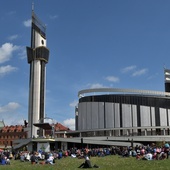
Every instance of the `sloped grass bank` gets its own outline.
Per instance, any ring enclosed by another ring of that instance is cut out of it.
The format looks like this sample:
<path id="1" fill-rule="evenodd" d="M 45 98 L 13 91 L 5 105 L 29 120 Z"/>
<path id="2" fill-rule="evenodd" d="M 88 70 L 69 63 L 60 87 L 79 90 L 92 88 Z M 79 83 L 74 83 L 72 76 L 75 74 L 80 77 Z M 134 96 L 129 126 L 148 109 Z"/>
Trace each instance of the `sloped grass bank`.
<path id="1" fill-rule="evenodd" d="M 169 170 L 170 168 L 170 159 L 162 160 L 154 160 L 150 161 L 142 160 L 135 160 L 137 159 L 131 157 L 127 158 L 123 158 L 119 156 L 111 155 L 112 156 L 100 157 L 91 157 L 91 159 L 92 165 L 96 164 L 101 168 L 98 168 L 98 169 L 103 170 L 147 170 L 145 169 L 152 170 Z M 11 165 L 0 165 L 0 169 L 3 170 L 43 170 L 41 169 L 50 170 L 76 170 L 81 169 L 77 167 L 84 162 L 84 159 L 80 159 L 68 157 L 67 158 L 63 158 L 55 161 L 57 162 L 53 165 L 45 164 L 46 165 L 38 164 L 33 165 L 29 162 L 20 162 L 20 160 L 11 160 Z M 97 168 L 92 168 L 93 169 L 97 169 Z"/>

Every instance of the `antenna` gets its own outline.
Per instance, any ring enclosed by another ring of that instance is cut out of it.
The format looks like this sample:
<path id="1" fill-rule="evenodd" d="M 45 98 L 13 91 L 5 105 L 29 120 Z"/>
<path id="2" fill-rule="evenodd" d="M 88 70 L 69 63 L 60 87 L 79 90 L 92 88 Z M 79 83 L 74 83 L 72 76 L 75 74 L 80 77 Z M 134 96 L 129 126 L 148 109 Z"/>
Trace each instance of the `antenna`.
<path id="1" fill-rule="evenodd" d="M 166 68 L 165 63 L 164 65 L 164 71 Z"/>
<path id="2" fill-rule="evenodd" d="M 32 11 L 34 11 L 34 2 L 32 2 Z"/>

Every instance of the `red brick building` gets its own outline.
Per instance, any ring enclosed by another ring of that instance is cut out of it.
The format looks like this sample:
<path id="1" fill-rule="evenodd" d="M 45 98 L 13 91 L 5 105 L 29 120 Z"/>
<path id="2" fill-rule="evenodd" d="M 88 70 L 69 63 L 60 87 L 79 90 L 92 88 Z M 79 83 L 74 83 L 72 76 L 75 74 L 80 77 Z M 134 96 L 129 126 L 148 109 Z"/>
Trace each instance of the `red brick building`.
<path id="1" fill-rule="evenodd" d="M 13 146 L 13 141 L 19 139 L 23 139 L 27 138 L 27 133 L 28 132 L 24 131 L 25 126 L 23 125 L 17 125 L 5 126 L 5 123 L 3 127 L 2 125 L 0 128 L 0 148 L 11 148 L 9 147 Z M 54 138 L 57 137 L 65 137 L 64 134 L 64 132 L 71 130 L 67 127 L 66 127 L 59 123 L 55 123 L 57 124 L 51 125 L 53 127 L 52 130 L 45 130 L 45 136 L 48 137 L 52 136 L 52 134 Z M 55 133 L 57 132 L 62 132 L 60 133 Z M 0 122 L 1 124 L 1 120 Z"/>
<path id="2" fill-rule="evenodd" d="M 23 138 L 27 138 L 27 134 L 24 130 L 24 126 L 22 125 L 12 125 L 10 126 L 4 126 L 0 131 L 0 145 L 2 149 L 2 147 L 4 148 L 9 147 L 13 145 L 13 141 L 17 139 Z"/>
<path id="3" fill-rule="evenodd" d="M 48 137 L 46 136 L 50 136 L 53 134 L 51 133 L 55 133 L 53 135 L 55 137 L 65 137 L 64 134 L 64 132 L 69 131 L 71 130 L 69 128 L 64 126 L 61 124 L 57 122 L 58 123 L 54 124 L 54 126 L 52 124 L 52 130 L 45 130 L 45 136 Z M 60 133 L 56 133 L 57 132 L 62 132 Z M 54 131 L 52 131 L 53 129 L 54 128 Z"/>

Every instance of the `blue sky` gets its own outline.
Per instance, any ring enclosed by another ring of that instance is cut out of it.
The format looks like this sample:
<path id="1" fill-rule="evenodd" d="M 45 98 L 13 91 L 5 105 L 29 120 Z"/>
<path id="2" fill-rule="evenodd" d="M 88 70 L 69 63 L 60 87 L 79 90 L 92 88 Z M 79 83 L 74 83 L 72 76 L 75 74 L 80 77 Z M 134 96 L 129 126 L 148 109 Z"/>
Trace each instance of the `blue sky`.
<path id="1" fill-rule="evenodd" d="M 42 0 L 34 0 L 34 10 L 37 15 L 47 26 L 47 46 L 50 51 L 50 59 L 47 65 L 46 104 L 46 115 L 67 126 L 74 129 L 74 108 L 78 101 L 78 91 L 89 88 L 106 87 L 136 89 L 164 91 L 164 67 L 170 68 L 170 1 L 146 0 L 141 1 L 133 0 L 52 0 L 48 1 Z M 30 22 L 31 16 L 32 0 L 23 1 L 19 0 L 12 1 L 7 0 L 0 3 L 0 21 L 1 23 L 0 34 L 0 119 L 7 125 L 23 124 L 23 119 L 28 119 L 29 64 L 27 63 L 26 46 L 30 46 L 30 39 L 31 33 Z"/>

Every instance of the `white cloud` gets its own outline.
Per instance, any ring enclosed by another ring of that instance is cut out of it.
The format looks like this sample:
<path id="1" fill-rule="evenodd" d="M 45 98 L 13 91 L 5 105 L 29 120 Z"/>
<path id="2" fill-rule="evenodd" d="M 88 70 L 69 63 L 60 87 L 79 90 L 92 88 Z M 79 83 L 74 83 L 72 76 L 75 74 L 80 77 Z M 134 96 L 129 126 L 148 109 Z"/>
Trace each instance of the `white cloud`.
<path id="1" fill-rule="evenodd" d="M 8 104 L 0 107 L 0 113 L 4 113 L 4 114 L 8 112 L 9 113 L 10 113 L 15 110 L 19 108 L 20 106 L 18 103 L 14 102 L 9 102 Z"/>
<path id="2" fill-rule="evenodd" d="M 8 37 L 8 38 L 10 41 L 14 40 L 18 38 L 18 35 L 16 34 L 14 35 Z"/>
<path id="3" fill-rule="evenodd" d="M 20 59 L 24 59 L 28 56 L 26 54 L 26 50 L 25 46 L 21 47 L 20 48 L 20 52 L 18 54 L 20 57 Z"/>
<path id="4" fill-rule="evenodd" d="M 31 27 L 31 21 L 33 20 L 29 19 L 23 22 L 23 23 L 25 27 Z"/>
<path id="5" fill-rule="evenodd" d="M 106 81 L 107 80 L 111 82 L 119 82 L 119 78 L 114 76 L 110 76 L 106 77 Z"/>
<path id="6" fill-rule="evenodd" d="M 45 117 L 44 122 L 44 123 L 55 124 L 57 121 L 51 118 L 47 117 Z"/>
<path id="7" fill-rule="evenodd" d="M 12 65 L 9 65 L 5 66 L 1 66 L 0 69 L 0 76 L 4 75 L 17 70 L 17 68 L 15 67 L 10 66 Z"/>
<path id="8" fill-rule="evenodd" d="M 73 102 L 69 104 L 70 107 L 74 107 L 77 106 L 78 102 L 79 101 L 75 100 Z"/>
<path id="9" fill-rule="evenodd" d="M 126 67 L 121 70 L 123 72 L 121 73 L 126 73 L 130 71 L 134 71 L 132 70 L 136 69 L 136 65 L 134 65 Z"/>
<path id="10" fill-rule="evenodd" d="M 13 15 L 17 12 L 15 11 L 10 11 L 6 14 L 9 15 Z"/>
<path id="11" fill-rule="evenodd" d="M 26 119 L 19 119 L 18 121 L 18 116 L 15 115 L 14 117 L 11 117 L 11 119 L 8 119 L 7 123 L 4 119 L 5 123 L 5 124 L 12 125 L 24 125 L 24 120 Z"/>
<path id="12" fill-rule="evenodd" d="M 49 19 L 52 19 L 53 20 L 58 18 L 58 15 L 54 15 L 49 17 L 51 18 Z"/>
<path id="13" fill-rule="evenodd" d="M 136 68 L 138 67 L 135 65 L 133 65 L 131 66 L 126 67 L 121 70 L 123 72 L 121 73 L 126 73 L 131 71 L 133 77 L 138 76 L 140 76 L 146 74 L 146 72 L 149 70 L 145 68 L 143 69 L 137 70 Z"/>
<path id="14" fill-rule="evenodd" d="M 27 120 L 23 118 L 25 117 L 20 116 L 22 115 L 18 113 L 13 113 L 11 114 L 6 114 L 2 116 L 2 120 L 3 119 L 6 126 L 9 125 L 7 126 L 14 125 L 24 125 L 24 120 Z"/>
<path id="15" fill-rule="evenodd" d="M 88 87 L 89 85 L 91 89 L 96 88 L 103 88 L 105 87 L 101 84 L 97 83 L 95 84 L 89 84 Z"/>
<path id="16" fill-rule="evenodd" d="M 63 125 L 70 128 L 71 130 L 75 130 L 75 119 L 73 118 L 69 118 L 71 119 L 67 119 L 63 121 Z"/>
<path id="17" fill-rule="evenodd" d="M 145 73 L 149 70 L 145 68 L 134 72 L 132 75 L 133 77 L 142 75 L 147 74 Z"/>
<path id="18" fill-rule="evenodd" d="M 155 75 L 151 75 L 146 79 L 150 80 L 155 78 L 160 75 L 157 73 L 153 74 Z"/>
<path id="19" fill-rule="evenodd" d="M 20 48 L 19 46 L 14 45 L 10 43 L 7 43 L 3 44 L 0 48 L 0 63 L 5 63 L 3 62 L 9 61 L 12 56 L 12 53 Z"/>

